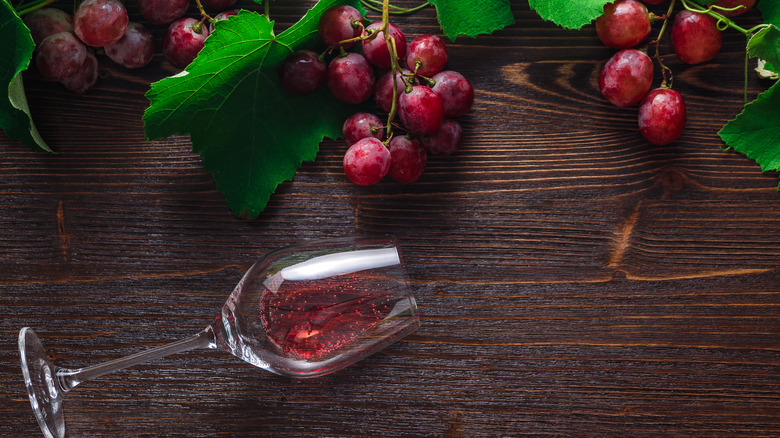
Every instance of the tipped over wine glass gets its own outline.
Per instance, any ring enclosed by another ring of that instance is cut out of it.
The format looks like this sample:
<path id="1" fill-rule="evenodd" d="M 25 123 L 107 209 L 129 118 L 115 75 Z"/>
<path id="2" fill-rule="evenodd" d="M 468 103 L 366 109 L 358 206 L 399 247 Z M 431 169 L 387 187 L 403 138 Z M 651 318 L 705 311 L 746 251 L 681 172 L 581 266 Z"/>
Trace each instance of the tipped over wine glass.
<path id="1" fill-rule="evenodd" d="M 24 327 L 19 334 L 19 347 L 24 380 L 33 410 L 46 438 L 60 438 L 65 436 L 63 396 L 80 383 L 146 361 L 198 348 L 223 349 L 251 364 L 277 374 L 301 378 L 315 377 L 337 371 L 389 345 L 417 329 L 420 323 L 415 300 L 411 293 L 408 279 L 395 238 L 350 237 L 304 243 L 274 251 L 252 265 L 239 282 L 214 320 L 194 336 L 118 359 L 80 369 L 65 368 L 52 363 L 38 337 L 30 327 Z"/>

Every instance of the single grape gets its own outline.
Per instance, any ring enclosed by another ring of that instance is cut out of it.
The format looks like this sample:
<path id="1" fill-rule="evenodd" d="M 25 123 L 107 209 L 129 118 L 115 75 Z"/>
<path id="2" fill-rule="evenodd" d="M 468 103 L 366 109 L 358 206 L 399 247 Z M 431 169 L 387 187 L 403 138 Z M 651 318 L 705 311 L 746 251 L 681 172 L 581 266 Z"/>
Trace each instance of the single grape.
<path id="1" fill-rule="evenodd" d="M 600 91 L 611 103 L 619 107 L 629 107 L 639 102 L 650 89 L 653 78 L 653 63 L 649 56 L 644 52 L 634 49 L 623 49 L 612 56 L 606 63 L 600 73 L 599 82 Z"/>
<path id="2" fill-rule="evenodd" d="M 381 75 L 377 80 L 374 90 L 374 96 L 376 104 L 385 112 L 390 112 L 392 107 L 393 97 L 393 90 L 392 71 L 390 70 Z M 395 98 L 397 103 L 398 96 L 405 91 L 406 86 L 402 77 L 405 74 L 411 74 L 411 71 L 404 69 L 403 69 L 395 74 L 396 82 L 396 89 Z"/>
<path id="3" fill-rule="evenodd" d="M 202 5 L 206 8 L 219 11 L 225 10 L 233 6 L 237 3 L 237 0 L 201 0 Z"/>
<path id="4" fill-rule="evenodd" d="M 279 75 L 280 81 L 283 87 L 292 94 L 301 95 L 308 94 L 313 92 L 323 85 L 326 79 L 327 67 L 324 61 L 319 58 L 317 53 L 309 50 L 299 50 L 288 56 L 281 64 L 279 70 Z"/>
<path id="5" fill-rule="evenodd" d="M 417 135 L 426 135 L 434 133 L 438 130 L 444 119 L 444 108 L 441 100 L 437 94 L 429 87 L 422 85 L 415 85 L 410 92 L 401 94 L 399 98 L 398 113 L 402 125 L 411 133 Z"/>
<path id="6" fill-rule="evenodd" d="M 153 58 L 155 51 L 155 43 L 153 34 L 145 27 L 141 24 L 136 22 L 130 22 L 124 35 L 120 40 L 104 48 L 107 56 L 118 64 L 128 68 L 138 68 L 147 65 Z"/>
<path id="7" fill-rule="evenodd" d="M 379 117 L 375 114 L 363 112 L 358 112 L 347 118 L 342 127 L 342 133 L 347 144 L 351 145 L 364 138 L 373 137 L 382 140 L 385 134 L 385 130 L 384 125 Z"/>
<path id="8" fill-rule="evenodd" d="M 231 16 L 238 15 L 240 9 L 230 9 L 221 12 L 213 17 L 215 22 L 209 22 L 209 33 L 214 33 L 215 23 L 217 21 L 227 20 Z"/>
<path id="9" fill-rule="evenodd" d="M 23 22 L 30 30 L 34 43 L 38 46 L 47 37 L 56 33 L 67 31 L 71 31 L 73 28 L 71 16 L 60 9 L 52 8 L 41 8 L 24 15 Z"/>
<path id="10" fill-rule="evenodd" d="M 460 148 L 462 141 L 462 127 L 459 122 L 453 119 L 445 119 L 438 130 L 434 133 L 428 136 L 422 137 L 422 146 L 430 153 L 436 155 L 451 155 Z"/>
<path id="11" fill-rule="evenodd" d="M 388 174 L 393 180 L 403 183 L 408 183 L 416 181 L 424 172 L 427 162 L 427 152 L 419 145 L 418 141 L 405 136 L 392 137 L 388 145 L 388 149 L 391 155 L 391 162 Z"/>
<path id="12" fill-rule="evenodd" d="M 370 98 L 373 90 L 375 79 L 373 69 L 366 59 L 362 55 L 353 52 L 342 56 L 334 58 L 329 64 L 327 74 L 327 84 L 330 91 L 338 100 L 346 103 L 355 104 L 363 102 Z"/>
<path id="13" fill-rule="evenodd" d="M 471 109 L 474 98 L 474 91 L 472 85 L 461 73 L 449 70 L 438 73 L 432 77 L 435 83 L 432 89 L 441 99 L 446 117 L 459 117 L 466 114 Z"/>
<path id="14" fill-rule="evenodd" d="M 182 18 L 172 23 L 168 28 L 163 38 L 163 53 L 166 59 L 173 65 L 178 68 L 184 68 L 192 62 L 203 47 L 205 39 L 209 34 L 208 28 L 204 26 L 197 20 L 193 18 Z"/>
<path id="15" fill-rule="evenodd" d="M 69 91 L 79 94 L 83 94 L 94 86 L 98 78 L 98 62 L 96 57 L 92 54 L 88 52 L 82 65 L 77 73 L 60 82 Z"/>
<path id="16" fill-rule="evenodd" d="M 66 31 L 54 34 L 49 36 L 42 41 L 36 56 L 36 64 L 41 75 L 46 79 L 53 81 L 62 81 L 72 76 L 78 72 L 83 64 L 87 54 L 87 48 L 73 33 Z"/>
<path id="17" fill-rule="evenodd" d="M 729 9 L 734 8 L 738 6 L 743 6 L 738 9 L 731 11 L 724 11 L 716 9 L 715 10 L 720 13 L 728 17 L 733 17 L 741 15 L 745 13 L 752 8 L 756 4 L 756 0 L 720 0 L 716 2 L 715 1 L 714 5 Z"/>
<path id="18" fill-rule="evenodd" d="M 442 71 L 448 60 L 448 51 L 446 45 L 443 40 L 437 36 L 429 34 L 425 34 L 417 37 L 409 44 L 406 55 L 406 59 L 407 67 L 417 74 L 424 76 L 431 76 Z"/>
<path id="19" fill-rule="evenodd" d="M 672 35 L 672 42 L 673 48 L 679 59 L 688 64 L 698 64 L 710 60 L 715 57 L 722 47 L 723 39 L 721 31 L 717 27 L 717 21 L 709 15 L 684 10 L 677 13 L 673 22 Z"/>
<path id="20" fill-rule="evenodd" d="M 190 4 L 190 0 L 137 0 L 137 7 L 142 16 L 153 25 L 168 25 L 184 16 Z"/>
<path id="21" fill-rule="evenodd" d="M 379 181 L 388 173 L 391 162 L 391 154 L 381 141 L 373 137 L 369 137 L 362 139 L 350 146 L 345 155 L 343 161 L 343 167 L 346 175 L 353 182 L 360 185 L 369 185 L 374 184 Z"/>
<path id="22" fill-rule="evenodd" d="M 381 68 L 390 68 L 392 63 L 391 57 L 384 36 L 384 32 L 379 31 L 374 38 L 362 41 L 362 46 L 363 54 L 370 63 Z M 399 60 L 405 59 L 407 46 L 406 40 L 402 31 L 396 26 L 388 22 L 388 31 L 391 37 L 395 42 L 396 50 Z M 375 22 L 366 27 L 366 31 L 372 31 L 381 28 L 382 22 Z"/>
<path id="23" fill-rule="evenodd" d="M 648 11 L 645 5 L 636 0 L 619 0 L 613 3 L 606 4 L 603 9 L 604 13 L 596 19 L 596 28 L 598 36 L 604 45 L 617 49 L 621 49 L 633 47 L 639 44 L 647 38 L 651 29 Z"/>
<path id="24" fill-rule="evenodd" d="M 332 7 L 325 11 L 318 22 L 318 34 L 320 38 L 326 46 L 335 46 L 341 41 L 351 39 L 360 36 L 363 30 L 363 18 L 359 11 L 352 6 L 344 5 Z M 341 46 L 345 49 L 349 49 L 357 43 L 351 42 Z"/>
<path id="25" fill-rule="evenodd" d="M 230 9 L 222 11 L 215 16 L 213 17 L 215 21 L 219 21 L 228 19 L 230 16 L 234 16 L 238 15 L 239 11 L 239 9 Z"/>
<path id="26" fill-rule="evenodd" d="M 129 21 L 127 12 L 123 4 L 117 0 L 85 0 L 77 8 L 73 18 L 74 33 L 86 44 L 95 47 L 103 47 L 118 41 L 124 34 Z"/>
<path id="27" fill-rule="evenodd" d="M 663 145 L 673 142 L 682 134 L 686 120 L 686 110 L 684 100 L 678 92 L 667 88 L 658 88 L 651 91 L 643 98 L 638 111 L 638 121 L 640 132 L 646 140 L 657 145 Z"/>
<path id="28" fill-rule="evenodd" d="M 661 4 L 667 1 L 668 0 L 644 0 L 642 1 L 646 4 L 652 5 L 656 5 Z"/>

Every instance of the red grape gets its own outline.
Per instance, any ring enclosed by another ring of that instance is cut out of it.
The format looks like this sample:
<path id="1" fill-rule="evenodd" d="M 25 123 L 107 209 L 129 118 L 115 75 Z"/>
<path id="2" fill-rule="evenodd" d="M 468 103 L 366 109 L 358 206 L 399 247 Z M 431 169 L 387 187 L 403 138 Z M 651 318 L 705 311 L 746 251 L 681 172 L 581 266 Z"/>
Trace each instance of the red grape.
<path id="1" fill-rule="evenodd" d="M 390 112 L 392 107 L 393 97 L 393 91 L 392 70 L 385 72 L 385 73 L 377 79 L 374 91 L 374 96 L 376 104 L 385 112 Z M 396 73 L 396 92 L 395 97 L 397 102 L 398 96 L 404 92 L 406 86 L 402 78 L 403 74 L 412 74 L 408 69 L 402 69 L 401 71 Z"/>
<path id="2" fill-rule="evenodd" d="M 77 8 L 73 18 L 74 33 L 86 44 L 95 47 L 103 47 L 118 41 L 124 34 L 129 21 L 127 12 L 123 4 L 117 0 L 85 0 Z"/>
<path id="3" fill-rule="evenodd" d="M 649 56 L 644 52 L 634 49 L 623 49 L 612 56 L 607 62 L 600 73 L 599 82 L 600 90 L 606 99 L 618 107 L 626 107 L 631 106 L 639 102 L 649 90 L 653 79 L 653 64 Z"/>
<path id="4" fill-rule="evenodd" d="M 638 121 L 640 132 L 649 142 L 658 145 L 663 145 L 673 142 L 682 134 L 686 120 L 686 109 L 682 96 L 676 91 L 666 88 L 658 88 L 649 92 L 640 103 L 638 114 Z"/>
<path id="5" fill-rule="evenodd" d="M 155 51 L 155 42 L 152 33 L 140 23 L 130 22 L 124 35 L 119 41 L 105 47 L 106 55 L 116 63 L 127 68 L 138 68 L 147 65 L 153 58 Z"/>
<path id="6" fill-rule="evenodd" d="M 213 17 L 215 21 L 219 21 L 228 19 L 231 15 L 232 16 L 238 15 L 239 11 L 239 9 L 228 9 L 230 10 L 225 10 Z"/>
<path id="7" fill-rule="evenodd" d="M 237 3 L 237 0 L 201 0 L 202 5 L 206 8 L 221 11 L 227 9 L 231 7 Z"/>
<path id="8" fill-rule="evenodd" d="M 450 155 L 459 149 L 462 142 L 462 126 L 456 120 L 450 119 L 445 119 L 438 130 L 429 136 L 423 137 L 422 142 L 423 147 L 430 153 L 436 155 Z"/>
<path id="9" fill-rule="evenodd" d="M 596 19 L 596 28 L 599 39 L 607 46 L 618 49 L 634 47 L 646 39 L 651 29 L 648 12 L 645 5 L 636 0 L 619 0 L 604 6 L 604 14 Z"/>
<path id="10" fill-rule="evenodd" d="M 391 156 L 391 162 L 388 174 L 395 181 L 403 183 L 408 183 L 416 181 L 421 176 L 425 169 L 427 162 L 427 152 L 419 145 L 418 141 L 405 136 L 391 138 L 388 146 Z"/>
<path id="11" fill-rule="evenodd" d="M 350 146 L 345 155 L 343 161 L 343 166 L 345 173 L 350 180 L 359 185 L 369 185 L 374 184 L 382 179 L 387 173 L 390 167 L 391 161 L 391 154 L 381 141 L 373 137 L 368 137 L 362 139 Z"/>
<path id="12" fill-rule="evenodd" d="M 418 135 L 425 135 L 434 133 L 438 130 L 444 118 L 444 110 L 441 99 L 431 88 L 423 85 L 415 85 L 410 92 L 401 94 L 399 98 L 398 113 L 400 119 L 403 125 L 410 133 Z"/>
<path id="13" fill-rule="evenodd" d="M 363 53 L 368 61 L 375 66 L 382 68 L 390 68 L 392 63 L 391 57 L 384 36 L 384 32 L 379 31 L 374 38 L 361 41 Z M 402 31 L 392 23 L 388 23 L 388 31 L 391 37 L 395 42 L 396 49 L 399 60 L 405 59 L 407 46 L 405 37 Z M 381 28 L 382 22 L 375 22 L 367 26 L 365 30 L 375 30 Z"/>
<path id="14" fill-rule="evenodd" d="M 23 19 L 24 24 L 28 27 L 31 33 L 33 40 L 37 47 L 47 37 L 56 33 L 66 31 L 70 31 L 73 29 L 71 16 L 60 9 L 52 8 L 43 8 L 31 12 L 25 15 Z"/>
<path id="15" fill-rule="evenodd" d="M 720 0 L 716 2 L 715 1 L 714 5 L 729 9 L 734 8 L 738 6 L 744 6 L 740 8 L 733 11 L 724 11 L 716 9 L 715 10 L 728 17 L 732 17 L 741 15 L 753 8 L 757 0 Z"/>
<path id="16" fill-rule="evenodd" d="M 98 78 L 98 62 L 95 56 L 91 53 L 87 53 L 85 60 L 77 73 L 62 81 L 61 82 L 68 91 L 79 94 L 83 94 L 94 86 Z"/>
<path id="17" fill-rule="evenodd" d="M 282 86 L 291 93 L 298 95 L 308 94 L 315 91 L 324 84 L 326 77 L 327 67 L 324 61 L 320 59 L 315 52 L 308 50 L 299 50 L 288 56 L 281 64 L 279 70 L 279 76 Z"/>
<path id="18" fill-rule="evenodd" d="M 352 52 L 342 56 L 334 58 L 329 64 L 327 74 L 327 85 L 334 97 L 343 102 L 348 103 L 355 104 L 363 102 L 370 98 L 373 90 L 375 80 L 373 69 L 364 57 L 357 53 Z"/>
<path id="19" fill-rule="evenodd" d="M 446 45 L 439 37 L 429 34 L 416 37 L 409 45 L 406 56 L 406 61 L 408 68 L 417 74 L 424 76 L 431 76 L 442 71 L 448 60 L 448 53 Z"/>
<path id="20" fill-rule="evenodd" d="M 36 64 L 42 76 L 48 80 L 57 81 L 62 81 L 74 75 L 81 69 L 87 54 L 86 46 L 74 35 L 70 32 L 66 31 L 54 34 L 49 36 L 43 40 L 38 48 L 38 52 L 36 58 Z"/>
<path id="21" fill-rule="evenodd" d="M 667 1 L 668 0 L 644 0 L 642 1 L 646 4 L 652 5 L 656 5 L 661 4 Z"/>
<path id="22" fill-rule="evenodd" d="M 698 64 L 710 60 L 715 57 L 722 47 L 723 39 L 721 32 L 717 27 L 717 21 L 709 15 L 683 10 L 676 14 L 673 24 L 672 33 L 672 42 L 674 50 L 681 61 L 690 64 Z"/>
<path id="23" fill-rule="evenodd" d="M 166 59 L 177 68 L 184 68 L 192 62 L 196 57 L 199 51 L 203 48 L 205 39 L 209 34 L 208 28 L 204 26 L 197 20 L 193 18 L 183 18 L 176 21 L 169 26 L 163 38 L 163 53 Z"/>
<path id="24" fill-rule="evenodd" d="M 209 33 L 213 33 L 215 27 L 215 23 L 217 21 L 227 20 L 231 16 L 238 15 L 240 9 L 230 9 L 221 12 L 213 17 L 215 22 L 211 22 L 209 24 Z"/>
<path id="25" fill-rule="evenodd" d="M 471 109 L 474 98 L 474 92 L 472 84 L 461 74 L 457 72 L 447 70 L 439 73 L 433 76 L 435 83 L 432 89 L 441 99 L 446 117 L 459 117 L 466 114 Z"/>
<path id="26" fill-rule="evenodd" d="M 344 5 L 332 7 L 325 11 L 318 22 L 318 33 L 321 40 L 328 46 L 335 46 L 341 41 L 354 38 L 360 36 L 363 30 L 363 18 L 359 11 L 352 6 Z M 350 48 L 356 44 L 356 42 L 351 42 L 341 46 L 346 49 Z"/>
<path id="27" fill-rule="evenodd" d="M 185 14 L 190 4 L 190 0 L 137 0 L 137 6 L 139 11 L 144 18 L 152 24 L 157 25 L 168 25 L 180 18 Z"/>
<path id="28" fill-rule="evenodd" d="M 384 138 L 385 132 L 384 125 L 379 117 L 374 114 L 363 112 L 358 112 L 347 118 L 342 127 L 342 133 L 347 144 L 351 145 L 364 138 L 373 137 L 380 140 Z"/>

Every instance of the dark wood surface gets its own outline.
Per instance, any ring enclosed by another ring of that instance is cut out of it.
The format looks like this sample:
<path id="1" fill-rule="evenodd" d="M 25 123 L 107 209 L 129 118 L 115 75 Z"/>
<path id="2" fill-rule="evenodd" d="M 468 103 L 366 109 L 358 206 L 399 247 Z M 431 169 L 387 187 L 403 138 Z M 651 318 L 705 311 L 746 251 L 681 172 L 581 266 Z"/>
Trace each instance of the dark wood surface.
<path id="1" fill-rule="evenodd" d="M 422 314 L 422 328 L 401 342 L 341 372 L 313 380 L 293 380 L 262 371 L 219 351 L 195 351 L 155 361 L 85 383 L 68 395 L 65 406 L 70 437 L 323 437 L 622 436 L 759 437 L 780 436 L 780 274 L 780 201 L 776 174 L 762 174 L 756 163 L 723 148 L 716 130 L 742 109 L 743 37 L 729 31 L 722 52 L 706 65 L 684 66 L 662 46 L 690 115 L 683 137 L 663 148 L 645 143 L 636 130 L 636 109 L 615 109 L 599 95 L 597 79 L 600 66 L 614 51 L 601 46 L 592 27 L 570 32 L 540 20 L 525 1 L 514 1 L 515 25 L 487 36 L 450 43 L 450 68 L 463 72 L 476 86 L 476 103 L 463 122 L 467 139 L 456 156 L 432 158 L 423 179 L 409 186 L 386 182 L 370 187 L 355 187 L 342 174 L 343 143 L 325 141 L 315 162 L 304 164 L 292 182 L 282 184 L 259 219 L 248 221 L 233 217 L 185 136 L 144 142 L 141 118 L 149 83 L 175 71 L 158 54 L 150 66 L 136 71 L 121 68 L 102 56 L 100 84 L 85 96 L 75 96 L 29 72 L 25 77 L 34 120 L 58 155 L 40 153 L 0 136 L 0 308 L 4 314 L 0 347 L 0 437 L 39 437 L 22 382 L 15 339 L 21 326 L 33 326 L 61 364 L 86 366 L 194 334 L 216 314 L 243 271 L 264 252 L 302 239 L 365 233 L 394 233 L 404 250 Z M 270 10 L 280 29 L 294 22 L 312 2 L 276 1 Z M 439 31 L 432 10 L 395 20 L 410 35 Z M 750 76 L 751 97 L 770 85 Z M 759 22 L 754 11 L 744 21 Z"/>

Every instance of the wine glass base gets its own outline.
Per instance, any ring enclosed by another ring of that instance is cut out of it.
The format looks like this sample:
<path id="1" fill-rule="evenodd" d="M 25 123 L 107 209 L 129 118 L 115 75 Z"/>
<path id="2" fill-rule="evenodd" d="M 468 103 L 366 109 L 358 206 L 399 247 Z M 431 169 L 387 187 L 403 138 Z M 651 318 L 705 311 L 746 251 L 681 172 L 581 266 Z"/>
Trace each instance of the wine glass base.
<path id="1" fill-rule="evenodd" d="M 64 438 L 65 434 L 64 419 L 62 404 L 64 394 L 57 382 L 56 368 L 49 359 L 38 337 L 31 328 L 25 327 L 20 331 L 18 343 L 21 359 L 21 366 L 27 391 L 34 413 L 44 435 L 48 438 Z"/>

